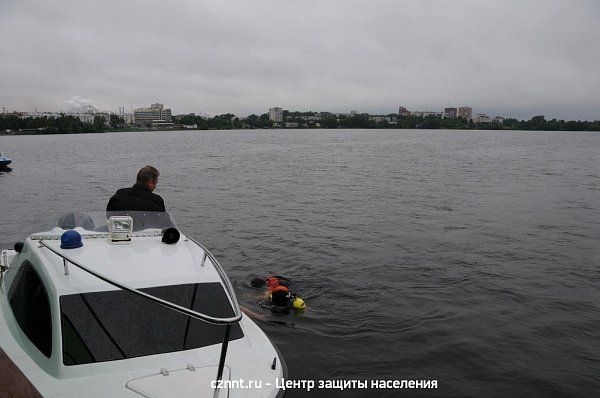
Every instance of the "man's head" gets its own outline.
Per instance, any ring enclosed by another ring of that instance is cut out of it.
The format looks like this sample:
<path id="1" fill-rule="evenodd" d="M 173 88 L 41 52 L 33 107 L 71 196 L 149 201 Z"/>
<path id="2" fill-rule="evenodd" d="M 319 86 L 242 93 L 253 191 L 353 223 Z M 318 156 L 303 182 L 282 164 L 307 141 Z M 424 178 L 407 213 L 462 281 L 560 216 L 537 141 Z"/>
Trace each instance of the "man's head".
<path id="1" fill-rule="evenodd" d="M 145 187 L 151 192 L 155 190 L 158 180 L 160 174 L 158 170 L 152 166 L 147 165 L 140 169 L 137 175 L 137 179 L 136 183 Z"/>

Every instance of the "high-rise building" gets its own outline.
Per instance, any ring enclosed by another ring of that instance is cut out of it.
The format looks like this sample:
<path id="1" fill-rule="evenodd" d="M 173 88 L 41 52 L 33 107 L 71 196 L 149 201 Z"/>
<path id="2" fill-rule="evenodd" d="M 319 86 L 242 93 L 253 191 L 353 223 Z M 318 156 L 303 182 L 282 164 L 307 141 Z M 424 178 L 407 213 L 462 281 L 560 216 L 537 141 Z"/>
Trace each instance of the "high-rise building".
<path id="1" fill-rule="evenodd" d="M 399 106 L 399 112 L 398 110 L 399 116 L 410 116 L 411 114 L 411 112 L 406 108 L 402 106 Z"/>
<path id="2" fill-rule="evenodd" d="M 150 108 L 143 108 L 135 109 L 133 118 L 135 124 L 140 125 L 155 125 L 169 123 L 171 122 L 171 109 L 164 108 L 163 104 L 155 103 L 150 106 Z"/>
<path id="3" fill-rule="evenodd" d="M 279 107 L 269 108 L 269 120 L 275 123 L 282 123 L 283 121 L 283 112 L 282 108 Z"/>
<path id="4" fill-rule="evenodd" d="M 459 107 L 457 111 L 457 117 L 461 117 L 466 119 L 468 120 L 472 119 L 472 107 L 468 107 L 464 106 L 463 107 Z"/>
<path id="5" fill-rule="evenodd" d="M 452 108 L 445 108 L 443 117 L 448 118 L 456 118 L 457 114 L 457 108 L 456 108 L 450 107 Z"/>

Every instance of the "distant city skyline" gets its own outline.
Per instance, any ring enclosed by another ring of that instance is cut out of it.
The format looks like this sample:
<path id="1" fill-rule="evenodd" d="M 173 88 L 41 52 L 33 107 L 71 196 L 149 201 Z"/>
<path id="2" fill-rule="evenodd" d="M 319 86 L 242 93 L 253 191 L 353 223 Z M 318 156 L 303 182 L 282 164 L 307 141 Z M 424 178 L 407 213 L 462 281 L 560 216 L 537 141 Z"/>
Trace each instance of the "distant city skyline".
<path id="1" fill-rule="evenodd" d="M 4 60 L 0 65 L 0 105 L 8 110 L 39 111 L 69 110 L 81 106 L 114 111 L 121 106 L 130 111 L 156 101 L 168 104 L 177 113 L 203 112 L 212 115 L 230 112 L 239 115 L 262 113 L 275 105 L 284 109 L 347 112 L 355 110 L 372 114 L 396 113 L 399 105 L 415 110 L 437 110 L 469 104 L 475 112 L 526 119 L 536 115 L 568 120 L 600 120 L 600 52 L 595 50 L 600 39 L 600 4 L 595 0 L 576 0 L 569 2 L 554 0 L 503 1 L 481 0 L 380 0 L 374 4 L 358 0 L 302 1 L 261 0 L 233 3 L 216 0 L 182 0 L 175 3 L 107 0 L 102 2 L 55 0 L 41 3 L 31 0 L 5 0 L 0 3 L 0 49 Z"/>
<path id="2" fill-rule="evenodd" d="M 333 112 L 329 110 L 311 109 L 288 109 L 280 107 L 272 107 L 266 110 L 241 115 L 226 111 L 219 114 L 232 114 L 240 118 L 245 118 L 253 114 L 258 115 L 267 114 L 272 121 L 281 122 L 283 111 L 310 113 L 330 113 L 339 115 L 348 114 L 391 115 L 408 116 L 412 115 L 421 117 L 430 116 L 436 116 L 446 118 L 462 117 L 468 120 L 484 120 L 488 122 L 508 118 L 513 118 L 521 120 L 528 120 L 537 116 L 543 116 L 549 119 L 560 119 L 543 113 L 526 117 L 518 117 L 511 115 L 503 115 L 496 112 L 486 113 L 478 110 L 474 111 L 472 106 L 445 107 L 441 110 L 428 109 L 424 110 L 409 109 L 401 105 L 391 112 L 370 112 L 354 109 L 338 112 Z M 33 111 L 17 110 L 8 110 L 2 106 L 2 113 L 23 113 L 27 116 L 39 117 L 43 114 L 55 116 L 61 113 L 76 115 L 100 113 L 108 114 L 125 115 L 133 124 L 136 113 L 140 112 L 144 114 L 158 111 L 159 116 L 155 118 L 170 122 L 172 110 L 165 108 L 169 115 L 162 114 L 163 104 L 155 103 L 129 109 L 123 106 L 118 106 L 114 109 L 103 109 L 96 106 L 89 100 L 78 98 L 68 102 L 82 105 L 65 110 L 41 110 L 37 109 Z M 175 111 L 172 115 L 185 115 L 192 114 L 209 117 L 217 116 L 217 114 L 210 114 L 202 111 L 192 112 L 179 112 Z M 600 119 L 591 119 L 588 121 L 600 120 Z M 574 119 L 561 119 L 565 121 Z M 149 116 L 148 120 L 153 120 Z"/>
<path id="3" fill-rule="evenodd" d="M 92 112 L 121 114 L 125 113 L 129 114 L 133 114 L 136 109 L 147 107 L 148 101 L 138 106 L 121 106 L 119 105 L 106 108 L 100 107 L 95 105 L 87 107 L 59 107 L 52 109 L 38 109 L 37 107 L 31 110 L 27 109 L 12 109 L 2 105 L 2 112 L 7 113 L 17 112 L 36 113 L 85 113 Z M 297 109 L 282 107 L 277 107 L 283 110 L 295 112 L 307 112 L 343 114 L 350 114 L 351 112 L 364 113 L 376 115 L 399 114 L 398 106 L 394 107 L 390 106 L 388 111 L 380 111 L 376 112 L 359 109 L 347 108 L 340 111 L 327 109 L 319 109 L 307 107 Z M 600 111 L 596 118 L 586 119 L 571 119 L 554 116 L 549 112 L 545 112 L 541 110 L 537 113 L 516 115 L 506 114 L 492 110 L 484 111 L 480 108 L 466 107 L 471 109 L 472 115 L 481 114 L 527 120 L 535 116 L 542 115 L 549 119 L 580 120 L 600 120 Z M 190 114 L 192 113 L 211 117 L 220 114 L 232 113 L 239 117 L 246 117 L 252 114 L 260 115 L 263 114 L 269 114 L 271 107 L 267 109 L 261 109 L 254 112 L 241 114 L 226 110 L 219 112 L 209 112 L 199 109 L 188 111 L 180 111 L 175 109 L 173 114 Z M 432 107 L 421 109 L 409 109 L 406 107 L 401 107 L 412 113 L 424 114 L 431 113 L 443 113 L 447 106 L 441 107 L 430 106 Z M 192 105 L 185 109 L 195 109 Z M 89 99 L 84 101 L 93 104 Z M 462 107 L 452 106 L 457 109 Z"/>

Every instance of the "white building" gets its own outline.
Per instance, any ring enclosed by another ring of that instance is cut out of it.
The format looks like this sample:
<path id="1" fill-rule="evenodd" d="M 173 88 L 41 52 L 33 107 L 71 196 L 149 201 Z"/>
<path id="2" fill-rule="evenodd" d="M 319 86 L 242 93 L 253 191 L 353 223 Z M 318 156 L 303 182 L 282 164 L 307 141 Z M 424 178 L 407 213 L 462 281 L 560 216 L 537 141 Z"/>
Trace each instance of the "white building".
<path id="1" fill-rule="evenodd" d="M 417 111 L 412 113 L 413 117 L 414 116 L 426 118 L 424 117 L 442 117 L 442 112 L 422 111 Z"/>
<path id="2" fill-rule="evenodd" d="M 80 121 L 84 123 L 93 123 L 96 116 L 103 116 L 99 114 L 85 113 L 68 113 L 64 115 L 66 115 L 75 117 L 79 118 Z"/>
<path id="3" fill-rule="evenodd" d="M 369 117 L 369 119 L 376 122 L 377 123 L 387 122 L 391 124 L 397 123 L 396 122 L 395 118 L 391 117 L 392 116 L 378 115 L 373 115 Z"/>
<path id="4" fill-rule="evenodd" d="M 20 118 L 24 119 L 25 118 L 45 118 L 43 117 L 50 118 L 59 118 L 64 113 L 56 112 L 25 112 L 21 114 L 20 113 Z"/>
<path id="5" fill-rule="evenodd" d="M 279 123 L 283 122 L 283 112 L 282 108 L 279 107 L 269 108 L 269 120 L 275 123 Z"/>
<path id="6" fill-rule="evenodd" d="M 473 119 L 473 123 L 478 124 L 488 124 L 492 123 L 492 118 L 484 114 L 479 114 L 474 118 Z"/>
<path id="7" fill-rule="evenodd" d="M 84 123 L 93 123 L 96 116 L 97 117 L 102 117 L 105 122 L 109 120 L 108 114 L 100 112 L 66 112 L 68 113 L 60 112 L 28 112 L 20 115 L 20 118 L 53 118 L 57 119 L 63 116 L 69 116 L 77 118 Z"/>
<path id="8" fill-rule="evenodd" d="M 133 118 L 134 124 L 139 125 L 158 125 L 163 126 L 171 123 L 171 109 L 164 108 L 163 104 L 156 103 L 151 105 L 150 108 L 143 108 L 135 109 Z"/>

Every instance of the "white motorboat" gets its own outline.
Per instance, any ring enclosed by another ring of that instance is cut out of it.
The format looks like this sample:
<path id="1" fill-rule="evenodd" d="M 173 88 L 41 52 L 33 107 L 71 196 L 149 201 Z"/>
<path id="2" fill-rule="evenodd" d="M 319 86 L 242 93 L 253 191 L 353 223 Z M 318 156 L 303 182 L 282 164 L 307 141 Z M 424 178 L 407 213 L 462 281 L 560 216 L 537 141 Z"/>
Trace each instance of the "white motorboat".
<path id="1" fill-rule="evenodd" d="M 130 212 L 121 215 L 78 213 L 63 218 L 49 230 L 32 234 L 12 249 L 1 251 L 0 346 L 6 355 L 0 354 L 0 369 L 9 368 L 20 376 L 9 379 L 5 373 L 0 390 L 18 396 L 25 396 L 23 391 L 36 389 L 45 398 L 94 397 L 164 398 L 179 397 L 280 397 L 285 393 L 277 384 L 287 375 L 284 360 L 270 340 L 254 322 L 241 312 L 230 282 L 215 258 L 200 243 L 174 229 L 168 213 L 145 213 Z"/>

